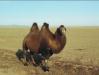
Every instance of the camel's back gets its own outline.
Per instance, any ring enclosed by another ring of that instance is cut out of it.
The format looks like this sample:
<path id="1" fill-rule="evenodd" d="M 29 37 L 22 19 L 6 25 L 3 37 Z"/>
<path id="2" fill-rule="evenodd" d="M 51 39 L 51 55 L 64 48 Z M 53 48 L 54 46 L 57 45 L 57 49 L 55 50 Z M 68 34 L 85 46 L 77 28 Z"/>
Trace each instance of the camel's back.
<path id="1" fill-rule="evenodd" d="M 54 34 L 48 30 L 46 29 L 47 30 L 42 30 L 40 33 L 40 40 L 41 42 L 40 47 L 45 48 L 47 48 L 49 43 L 49 41 L 55 40 L 54 39 Z"/>

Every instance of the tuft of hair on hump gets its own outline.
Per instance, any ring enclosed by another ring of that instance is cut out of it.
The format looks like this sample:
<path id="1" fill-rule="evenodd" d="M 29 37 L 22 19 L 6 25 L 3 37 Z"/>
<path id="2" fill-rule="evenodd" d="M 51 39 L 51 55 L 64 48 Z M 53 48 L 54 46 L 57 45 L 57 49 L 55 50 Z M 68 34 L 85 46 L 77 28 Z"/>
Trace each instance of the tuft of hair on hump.
<path id="1" fill-rule="evenodd" d="M 49 24 L 45 22 L 44 21 L 42 28 L 42 29 L 49 28 Z"/>
<path id="2" fill-rule="evenodd" d="M 37 27 L 37 23 L 35 21 L 32 26 L 33 28 L 33 26 Z"/>
<path id="3" fill-rule="evenodd" d="M 35 29 L 38 30 L 38 26 L 36 22 L 35 22 L 32 24 L 32 28 L 31 26 L 30 32 L 34 31 Z"/>

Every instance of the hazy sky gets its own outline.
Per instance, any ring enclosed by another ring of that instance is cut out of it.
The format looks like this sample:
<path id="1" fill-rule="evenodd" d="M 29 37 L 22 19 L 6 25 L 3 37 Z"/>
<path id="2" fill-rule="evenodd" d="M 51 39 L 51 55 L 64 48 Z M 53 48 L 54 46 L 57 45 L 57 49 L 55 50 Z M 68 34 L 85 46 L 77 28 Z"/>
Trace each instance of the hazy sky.
<path id="1" fill-rule="evenodd" d="M 40 26 L 41 24 L 42 26 L 43 22 L 47 22 L 51 25 L 58 25 L 63 24 L 69 26 L 75 26 L 80 25 L 78 26 L 86 25 L 90 26 L 95 25 L 99 25 L 99 1 L 0 1 L 0 25 L 29 25 L 31 26 L 33 22 L 37 22 Z"/>

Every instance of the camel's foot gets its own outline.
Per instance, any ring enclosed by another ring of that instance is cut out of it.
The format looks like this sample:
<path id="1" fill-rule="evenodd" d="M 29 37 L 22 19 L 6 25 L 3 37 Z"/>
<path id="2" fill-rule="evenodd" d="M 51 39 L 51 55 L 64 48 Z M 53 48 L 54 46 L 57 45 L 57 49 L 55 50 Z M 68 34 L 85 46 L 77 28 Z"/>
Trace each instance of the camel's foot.
<path id="1" fill-rule="evenodd" d="M 43 66 L 41 67 L 44 72 L 49 71 L 49 67 L 47 66 Z"/>
<path id="2" fill-rule="evenodd" d="M 24 63 L 24 66 L 28 66 L 28 64 L 26 63 Z"/>

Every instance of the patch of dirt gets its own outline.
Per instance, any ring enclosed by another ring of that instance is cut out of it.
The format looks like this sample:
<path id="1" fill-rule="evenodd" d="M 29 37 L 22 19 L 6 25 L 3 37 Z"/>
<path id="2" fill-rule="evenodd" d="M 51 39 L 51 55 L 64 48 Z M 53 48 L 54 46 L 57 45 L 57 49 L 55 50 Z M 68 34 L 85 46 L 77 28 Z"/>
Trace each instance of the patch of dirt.
<path id="1" fill-rule="evenodd" d="M 16 52 L 4 49 L 0 49 L 0 75 L 99 75 L 99 66 L 89 65 L 84 65 L 80 63 L 76 62 L 78 63 L 71 61 L 62 61 L 58 60 L 60 59 L 60 57 L 58 58 L 59 57 L 54 57 L 51 59 L 50 59 L 48 64 L 50 68 L 50 71 L 49 72 L 45 72 L 39 67 L 35 67 L 32 65 L 25 66 L 17 59 L 15 54 Z"/>

